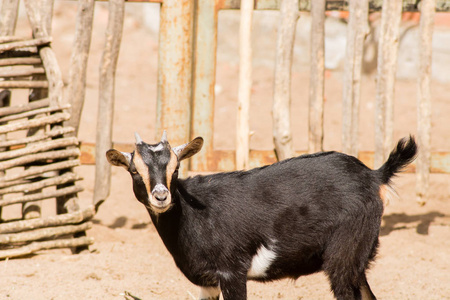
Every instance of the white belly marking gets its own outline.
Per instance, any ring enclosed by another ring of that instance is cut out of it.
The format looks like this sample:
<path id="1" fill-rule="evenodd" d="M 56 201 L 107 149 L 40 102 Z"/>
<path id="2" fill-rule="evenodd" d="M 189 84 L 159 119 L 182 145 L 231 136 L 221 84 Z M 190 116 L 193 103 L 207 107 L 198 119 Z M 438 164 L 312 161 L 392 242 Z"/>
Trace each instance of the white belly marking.
<path id="1" fill-rule="evenodd" d="M 266 272 L 276 257 L 276 253 L 271 249 L 266 248 L 263 244 L 257 251 L 256 255 L 253 257 L 250 269 L 249 269 L 247 274 L 248 278 L 262 278 L 266 276 Z"/>

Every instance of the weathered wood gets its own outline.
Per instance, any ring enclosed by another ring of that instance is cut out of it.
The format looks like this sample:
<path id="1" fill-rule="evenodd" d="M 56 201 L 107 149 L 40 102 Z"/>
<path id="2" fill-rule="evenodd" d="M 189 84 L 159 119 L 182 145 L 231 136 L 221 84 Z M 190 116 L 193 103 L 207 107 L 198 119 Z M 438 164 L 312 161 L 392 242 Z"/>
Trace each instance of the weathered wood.
<path id="1" fill-rule="evenodd" d="M 74 182 L 83 179 L 76 174 L 71 172 L 67 172 L 59 176 L 53 177 L 35 182 L 20 184 L 13 186 L 5 188 L 0 188 L 0 195 L 13 193 L 28 192 L 38 190 L 46 187 L 58 185 L 63 184 L 70 182 Z"/>
<path id="2" fill-rule="evenodd" d="M 44 142 L 31 144 L 26 147 L 20 149 L 12 150 L 0 153 L 0 161 L 14 158 L 31 154 L 50 150 L 54 149 L 67 147 L 72 146 L 76 146 L 80 143 L 76 137 L 68 137 L 66 138 L 61 138 L 48 141 Z"/>
<path id="3" fill-rule="evenodd" d="M 3 0 L 1 9 L 0 14 L 0 36 L 5 36 L 12 35 L 14 34 L 16 25 L 19 5 L 19 0 Z"/>
<path id="4" fill-rule="evenodd" d="M 0 70 L 0 77 L 21 77 L 34 75 L 39 74 L 45 74 L 45 72 L 44 68 L 40 67 L 34 68 L 27 68 L 18 67 L 14 68 L 9 68 L 5 70 Z"/>
<path id="5" fill-rule="evenodd" d="M 3 117 L 0 117 L 0 122 L 4 122 L 9 121 L 25 118 L 35 116 L 41 114 L 46 114 L 60 111 L 67 110 L 71 106 L 68 104 L 65 105 L 48 107 L 39 109 L 33 110 L 19 114 L 16 114 Z"/>
<path id="6" fill-rule="evenodd" d="M 86 80 L 87 65 L 91 40 L 93 23 L 94 8 L 95 0 L 80 0 L 78 3 L 78 7 L 74 43 L 70 63 L 68 86 L 65 95 L 65 102 L 71 104 L 71 119 L 66 123 L 75 129 L 74 135 L 77 137 L 80 120 L 85 98 Z"/>
<path id="7" fill-rule="evenodd" d="M 54 239 L 63 235 L 72 234 L 77 233 L 75 232 L 85 231 L 92 228 L 92 222 L 88 222 L 77 225 L 70 225 L 37 229 L 20 233 L 6 234 L 0 235 L 0 244 L 11 244 L 16 243 L 31 242 L 40 240 L 45 239 Z"/>
<path id="8" fill-rule="evenodd" d="M 295 43 L 295 34 L 297 23 L 299 16 L 298 9 L 298 0 L 281 0 L 276 47 L 275 75 L 274 76 L 274 90 L 272 111 L 273 121 L 273 140 L 278 160 L 282 160 L 291 157 L 295 154 L 292 137 L 290 112 L 291 114 L 291 72 L 294 43 Z"/>
<path id="9" fill-rule="evenodd" d="M 0 92 L 0 108 L 5 107 L 10 105 L 11 99 L 11 92 L 8 90 L 4 90 Z M 0 134 L 0 142 L 5 141 L 7 138 L 7 134 Z M 0 178 L 6 175 L 4 171 L 0 171 Z M 0 147 L 0 152 L 2 152 L 6 150 L 6 148 L 2 147 Z M 0 219 L 1 221 L 2 214 L 2 210 L 0 207 Z M 4 124 L 0 122 L 0 126 Z M 2 199 L 1 195 L 0 197 L 0 201 Z"/>
<path id="10" fill-rule="evenodd" d="M 83 191 L 83 187 L 75 185 L 64 188 L 56 189 L 57 190 L 47 192 L 47 191 L 29 194 L 23 196 L 15 197 L 8 198 L 0 200 L 0 206 L 5 206 L 19 203 L 23 203 L 41 200 L 52 198 L 61 197 L 65 195 L 77 193 Z"/>
<path id="11" fill-rule="evenodd" d="M 323 125 L 324 103 L 324 73 L 325 69 L 324 58 L 325 49 L 324 44 L 325 36 L 324 32 L 325 22 L 325 10 L 326 0 L 317 0 L 311 3 L 311 18 L 312 22 L 311 26 L 310 71 L 309 96 L 309 125 L 308 152 L 313 153 L 323 151 L 323 142 L 324 134 Z"/>
<path id="12" fill-rule="evenodd" d="M 51 37 L 43 37 L 41 38 L 32 39 L 28 40 L 20 41 L 5 43 L 0 44 L 0 53 L 11 50 L 18 49 L 18 48 L 35 47 L 45 45 L 50 43 L 51 41 Z"/>
<path id="13" fill-rule="evenodd" d="M 342 152 L 355 156 L 358 156 L 359 111 L 361 71 L 364 39 L 368 31 L 368 0 L 355 0 L 350 1 L 349 14 L 349 20 L 347 28 L 347 40 L 343 86 L 343 103 L 342 126 Z"/>
<path id="14" fill-rule="evenodd" d="M 73 168 L 81 164 L 80 160 L 76 159 L 77 160 L 72 160 L 53 163 L 47 164 L 43 166 L 35 166 L 25 170 L 19 173 L 13 174 L 8 174 L 4 177 L 0 177 L 0 186 L 8 186 L 9 181 L 12 181 L 37 175 L 40 175 L 47 172 L 56 171 Z"/>
<path id="15" fill-rule="evenodd" d="M 349 11 L 349 0 L 332 0 L 326 2 L 326 11 Z M 255 9 L 260 10 L 275 10 L 279 9 L 281 0 L 258 0 L 255 5 Z M 218 2 L 218 9 L 240 9 L 240 0 L 222 0 Z M 418 0 L 403 0 L 403 12 L 418 12 L 419 10 Z M 446 0 L 436 0 L 436 12 L 450 12 L 450 1 Z M 383 0 L 369 0 L 369 11 L 372 12 L 381 11 Z M 299 11 L 310 11 L 313 0 L 299 0 Z M 130 0 L 128 1 L 145 2 L 148 0 Z M 158 1 L 164 2 L 163 0 Z"/>
<path id="16" fill-rule="evenodd" d="M 191 139 L 199 136 L 203 137 L 204 143 L 201 151 L 191 158 L 191 170 L 204 171 L 208 171 L 208 160 L 212 155 L 213 147 L 214 113 L 216 61 L 217 39 L 218 13 L 215 2 L 208 0 L 199 0 L 196 9 L 195 36 L 195 42 L 193 81 L 193 95 Z"/>
<path id="17" fill-rule="evenodd" d="M 10 80 L 6 81 L 0 81 L 0 88 L 7 89 L 21 88 L 23 89 L 44 88 L 48 88 L 49 84 L 48 81 L 26 81 L 14 80 L 8 81 Z"/>
<path id="18" fill-rule="evenodd" d="M 12 58 L 1 58 L 0 61 L 0 66 L 5 66 L 24 65 L 38 65 L 43 63 L 39 57 L 14 57 Z"/>
<path id="19" fill-rule="evenodd" d="M 417 110 L 418 134 L 417 139 L 419 150 L 417 161 L 416 194 L 418 203 L 424 205 L 427 200 L 429 188 L 429 174 L 431 154 L 431 76 L 432 54 L 432 35 L 433 35 L 436 0 L 423 0 L 421 3 L 421 13 L 419 29 L 419 37 L 418 41 L 419 47 L 419 70 L 417 86 Z"/>
<path id="20" fill-rule="evenodd" d="M 254 2 L 254 0 L 241 0 L 239 40 L 239 76 L 238 99 L 237 125 L 236 130 L 236 165 L 237 169 L 249 169 L 249 148 L 250 137 L 249 114 L 251 96 L 252 78 L 252 47 L 251 43 L 252 21 Z"/>
<path id="21" fill-rule="evenodd" d="M 41 135 L 37 135 L 31 136 L 24 138 L 15 139 L 2 141 L 0 139 L 0 148 L 13 146 L 24 145 L 35 142 L 37 142 L 50 139 L 54 137 L 64 135 L 68 133 L 72 133 L 74 132 L 74 128 L 70 127 L 61 127 L 63 128 L 58 128 L 52 129 L 48 131 Z"/>
<path id="22" fill-rule="evenodd" d="M 48 241 L 40 242 L 34 242 L 25 246 L 18 248 L 6 250 L 0 250 L 0 259 L 10 258 L 23 256 L 28 255 L 39 251 L 60 248 L 68 248 L 84 246 L 93 244 L 93 238 L 87 237 L 79 237 L 81 238 L 68 239 L 64 239 Z"/>
<path id="23" fill-rule="evenodd" d="M 70 118 L 70 114 L 62 112 L 64 113 L 58 113 L 48 116 L 32 119 L 27 120 L 1 126 L 0 127 L 0 134 L 20 130 L 36 127 L 43 126 L 43 125 L 59 123 L 67 120 Z"/>
<path id="24" fill-rule="evenodd" d="M 378 168 L 385 162 L 393 146 L 394 110 L 394 101 L 395 79 L 397 68 L 398 46 L 399 48 L 402 0 L 384 0 L 381 20 L 380 35 L 378 47 L 377 73 L 375 111 L 375 167 Z"/>
<path id="25" fill-rule="evenodd" d="M 112 147 L 112 131 L 114 107 L 114 97 L 115 75 L 122 34 L 124 17 L 124 0 L 114 0 L 109 2 L 109 15 L 106 36 L 105 46 L 102 57 L 100 67 L 99 102 L 97 122 L 97 128 L 96 141 L 97 145 L 96 152 L 96 158 L 97 162 L 95 170 L 94 205 L 103 202 L 109 194 L 110 187 L 111 167 L 106 158 L 105 153 Z"/>
<path id="26" fill-rule="evenodd" d="M 0 108 L 0 117 L 9 116 L 9 115 L 18 114 L 41 108 L 50 106 L 49 105 L 49 100 L 47 99 L 44 99 L 40 100 L 29 103 L 16 106 L 12 106 L 4 107 Z"/>
<path id="27" fill-rule="evenodd" d="M 76 212 L 58 215 L 42 218 L 30 220 L 24 220 L 12 222 L 2 223 L 0 225 L 0 234 L 9 233 L 16 233 L 29 230 L 40 228 L 58 226 L 66 225 L 71 224 L 77 224 L 83 222 L 88 221 L 93 218 L 95 214 L 95 210 L 94 206 L 90 206 L 82 210 Z"/>
<path id="28" fill-rule="evenodd" d="M 169 139 L 172 145 L 180 145 L 185 143 L 190 139 L 191 115 L 192 75 L 192 56 L 194 5 L 195 0 L 165 0 L 160 12 L 160 27 L 158 55 L 158 79 L 157 106 L 156 139 L 160 138 L 164 129 L 169 133 Z M 179 171 L 180 177 L 187 176 L 188 164 L 182 164 Z"/>
<path id="29" fill-rule="evenodd" d="M 10 168 L 19 166 L 31 163 L 36 161 L 47 160 L 63 159 L 64 158 L 77 157 L 81 154 L 78 148 L 72 148 L 70 149 L 53 151 L 34 154 L 31 154 L 17 158 L 11 159 L 0 163 L 0 170 L 5 170 Z"/>

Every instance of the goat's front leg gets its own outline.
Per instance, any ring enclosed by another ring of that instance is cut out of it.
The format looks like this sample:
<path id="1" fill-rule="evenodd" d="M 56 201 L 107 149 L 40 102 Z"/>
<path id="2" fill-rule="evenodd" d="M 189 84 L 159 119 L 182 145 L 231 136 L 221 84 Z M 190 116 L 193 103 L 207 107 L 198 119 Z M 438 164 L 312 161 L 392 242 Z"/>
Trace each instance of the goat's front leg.
<path id="1" fill-rule="evenodd" d="M 220 289 L 221 288 L 212 286 L 213 287 L 201 287 L 199 298 L 199 300 L 219 300 L 220 294 Z"/>
<path id="2" fill-rule="evenodd" d="M 226 276 L 226 278 L 220 278 L 220 289 L 222 290 L 223 300 L 247 300 L 247 284 L 246 286 L 247 276 L 245 275 L 233 275 L 231 276 Z"/>

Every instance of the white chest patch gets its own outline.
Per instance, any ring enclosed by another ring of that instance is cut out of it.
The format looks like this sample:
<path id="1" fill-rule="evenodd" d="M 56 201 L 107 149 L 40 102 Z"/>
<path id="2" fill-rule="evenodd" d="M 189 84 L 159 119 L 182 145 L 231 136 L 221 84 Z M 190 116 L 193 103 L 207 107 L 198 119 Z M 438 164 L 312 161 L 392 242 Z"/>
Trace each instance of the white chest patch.
<path id="1" fill-rule="evenodd" d="M 257 251 L 256 255 L 253 257 L 250 269 L 249 269 L 247 274 L 248 278 L 262 278 L 266 276 L 266 272 L 269 268 L 272 263 L 275 259 L 276 257 L 276 253 L 272 250 L 274 249 L 269 249 L 262 245 Z"/>

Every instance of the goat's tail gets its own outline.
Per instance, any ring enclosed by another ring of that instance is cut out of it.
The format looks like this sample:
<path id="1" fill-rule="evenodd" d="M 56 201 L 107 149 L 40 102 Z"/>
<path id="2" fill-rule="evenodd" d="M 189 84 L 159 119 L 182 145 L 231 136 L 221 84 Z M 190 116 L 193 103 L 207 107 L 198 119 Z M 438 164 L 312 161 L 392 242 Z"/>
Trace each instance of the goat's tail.
<path id="1" fill-rule="evenodd" d="M 400 172 L 409 164 L 414 161 L 416 157 L 418 149 L 417 145 L 413 136 L 409 136 L 409 139 L 405 137 L 400 140 L 399 141 L 394 149 L 390 154 L 387 160 L 377 171 L 381 178 L 382 184 L 389 184 L 391 179 L 396 173 Z"/>

